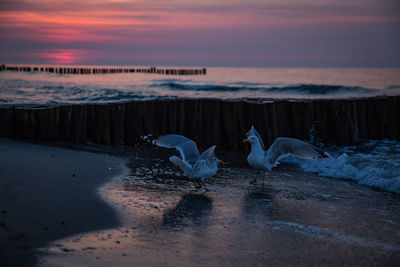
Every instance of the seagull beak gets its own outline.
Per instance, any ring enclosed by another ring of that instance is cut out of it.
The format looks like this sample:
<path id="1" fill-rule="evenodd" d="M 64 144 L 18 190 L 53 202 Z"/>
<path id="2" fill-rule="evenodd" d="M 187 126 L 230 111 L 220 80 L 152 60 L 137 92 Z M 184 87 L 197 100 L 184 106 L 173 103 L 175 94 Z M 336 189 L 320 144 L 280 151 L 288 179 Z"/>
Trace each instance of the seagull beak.
<path id="1" fill-rule="evenodd" d="M 221 160 L 219 160 L 218 165 L 219 166 L 226 164 L 226 163 Z"/>
<path id="2" fill-rule="evenodd" d="M 246 138 L 247 139 L 245 139 L 242 141 L 243 143 L 248 142 L 250 141 Z"/>

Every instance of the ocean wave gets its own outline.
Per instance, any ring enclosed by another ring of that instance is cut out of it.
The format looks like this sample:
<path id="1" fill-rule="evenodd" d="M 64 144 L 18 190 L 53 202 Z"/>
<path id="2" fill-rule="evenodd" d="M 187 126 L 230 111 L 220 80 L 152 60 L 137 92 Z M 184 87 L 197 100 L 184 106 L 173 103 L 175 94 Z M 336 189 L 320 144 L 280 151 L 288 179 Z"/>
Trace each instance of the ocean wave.
<path id="1" fill-rule="evenodd" d="M 338 94 L 336 93 L 370 93 L 378 91 L 374 89 L 365 88 L 361 87 L 342 86 L 336 85 L 326 85 L 304 84 L 300 84 L 298 85 L 291 85 L 283 87 L 274 87 L 266 89 L 266 91 L 277 92 L 284 92 L 282 93 L 294 92 L 303 93 L 313 95 Z"/>
<path id="2" fill-rule="evenodd" d="M 46 86 L 41 86 L 40 89 L 49 90 L 61 90 L 65 89 L 64 86 L 54 86 L 44 85 Z"/>
<path id="3" fill-rule="evenodd" d="M 199 81 L 195 80 L 177 79 L 155 79 L 151 80 L 155 86 L 159 85 L 164 86 L 162 85 L 168 86 L 169 83 L 174 83 L 178 85 L 179 87 L 179 84 L 194 85 L 212 85 L 217 86 L 238 87 L 267 87 L 278 86 L 282 86 L 285 84 L 274 82 L 265 82 L 263 83 L 246 81 L 234 82 L 226 82 L 222 83 L 214 82 L 216 83 L 210 82 L 207 84 L 203 83 L 205 82 L 200 80 Z"/>
<path id="4" fill-rule="evenodd" d="M 388 90 L 393 90 L 400 89 L 400 85 L 391 85 L 386 88 Z"/>
<path id="5" fill-rule="evenodd" d="M 170 81 L 151 85 L 172 90 L 193 91 L 204 91 L 227 92 L 250 91 L 258 91 L 266 93 L 280 93 L 284 94 L 291 93 L 296 93 L 312 95 L 322 95 L 344 93 L 348 94 L 353 93 L 372 93 L 378 91 L 375 89 L 360 87 L 355 87 L 335 85 L 302 84 L 282 86 L 265 86 L 264 84 L 250 83 L 236 83 L 236 85 L 228 84 L 223 85 L 219 84 L 201 84 L 185 83 L 174 81 Z"/>
<path id="6" fill-rule="evenodd" d="M 154 87 L 158 87 L 170 89 L 174 90 L 193 91 L 207 91 L 226 92 L 230 91 L 231 92 L 247 90 L 248 91 L 252 90 L 256 90 L 258 89 L 252 87 L 234 86 L 225 85 L 211 84 L 190 84 L 174 82 L 164 82 L 166 83 L 153 84 Z"/>
<path id="7" fill-rule="evenodd" d="M 99 102 L 103 103 L 110 102 L 114 102 L 132 100 L 139 100 L 149 98 L 157 98 L 153 95 L 142 95 L 137 92 L 122 91 L 122 90 L 108 88 L 104 88 L 92 90 L 84 90 L 80 88 L 75 87 L 68 90 L 70 95 L 69 100 L 71 102 L 95 103 Z"/>
<path id="8" fill-rule="evenodd" d="M 371 141 L 359 146 L 346 147 L 331 149 L 329 152 L 332 156 L 328 158 L 305 160 L 291 157 L 285 160 L 289 162 L 296 163 L 300 166 L 303 171 L 317 174 L 323 176 L 340 179 L 348 179 L 353 180 L 360 184 L 366 185 L 375 188 L 400 194 L 400 161 L 398 157 L 400 153 L 400 141 L 384 140 L 382 141 Z"/>
<path id="9" fill-rule="evenodd" d="M 368 82 L 371 76 L 359 75 L 351 79 L 339 79 L 335 76 L 331 76 L 329 71 L 319 70 L 318 79 L 314 77 L 316 71 L 291 70 L 287 73 L 296 73 L 294 80 L 290 75 L 278 76 L 270 75 L 275 71 L 268 69 L 257 69 L 242 76 L 232 69 L 216 70 L 205 76 L 183 76 L 178 78 L 174 76 L 162 76 L 158 79 L 153 76 L 143 75 L 94 75 L 90 76 L 80 75 L 70 75 L 35 72 L 28 73 L 20 72 L 0 72 L 0 97 L 12 103 L 45 103 L 50 100 L 64 103 L 89 102 L 124 101 L 129 100 L 144 99 L 197 98 L 238 99 L 258 98 L 283 99 L 334 99 L 400 95 L 400 87 L 398 79 L 382 79 L 381 83 Z M 279 70 L 280 75 L 286 70 Z"/>

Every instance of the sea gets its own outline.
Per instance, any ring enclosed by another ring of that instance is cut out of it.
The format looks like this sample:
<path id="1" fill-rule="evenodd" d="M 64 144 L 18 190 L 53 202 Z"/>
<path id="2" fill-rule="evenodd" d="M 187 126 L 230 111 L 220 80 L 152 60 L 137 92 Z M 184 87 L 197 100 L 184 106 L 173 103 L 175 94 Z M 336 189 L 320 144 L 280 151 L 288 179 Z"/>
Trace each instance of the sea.
<path id="1" fill-rule="evenodd" d="M 343 99 L 382 96 L 400 96 L 400 69 L 346 68 L 207 68 L 207 74 L 186 76 L 164 75 L 141 73 L 129 73 L 86 75 L 76 75 L 39 72 L 22 72 L 6 71 L 0 72 L 0 105 L 36 104 L 41 105 L 120 102 L 135 100 L 189 98 L 236 99 L 303 99 L 307 100 L 318 99 Z M 299 165 L 302 171 L 315 173 L 337 179 L 349 179 L 361 184 L 375 188 L 400 194 L 400 142 L 396 140 L 369 140 L 363 144 L 347 147 L 329 146 L 323 143 L 319 144 L 330 153 L 331 157 L 326 159 L 304 160 L 289 157 L 286 161 Z"/>

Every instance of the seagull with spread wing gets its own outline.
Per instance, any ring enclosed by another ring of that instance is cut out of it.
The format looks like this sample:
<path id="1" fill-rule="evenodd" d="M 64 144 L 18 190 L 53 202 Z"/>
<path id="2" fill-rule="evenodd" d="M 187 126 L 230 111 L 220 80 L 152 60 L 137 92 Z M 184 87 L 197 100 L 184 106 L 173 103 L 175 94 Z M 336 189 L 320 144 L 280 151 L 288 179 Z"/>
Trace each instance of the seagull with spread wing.
<path id="1" fill-rule="evenodd" d="M 249 165 L 258 170 L 266 172 L 269 171 L 276 166 L 278 161 L 281 159 L 291 155 L 297 157 L 305 159 L 320 158 L 324 158 L 329 157 L 329 154 L 317 147 L 295 138 L 278 137 L 266 152 L 263 141 L 261 137 L 252 125 L 250 130 L 246 134 L 247 138 L 242 141 L 251 143 L 251 151 L 247 158 Z"/>
<path id="2" fill-rule="evenodd" d="M 203 185 L 207 192 L 208 190 L 203 183 L 205 180 L 215 175 L 218 169 L 218 165 L 224 162 L 215 157 L 214 152 L 216 145 L 212 146 L 206 150 L 200 155 L 199 151 L 195 142 L 187 137 L 181 135 L 171 134 L 159 137 L 155 144 L 161 147 L 172 148 L 176 148 L 180 152 L 181 158 L 176 156 L 172 156 L 168 159 L 180 168 L 185 176 L 191 179 L 195 179 L 202 187 Z"/>

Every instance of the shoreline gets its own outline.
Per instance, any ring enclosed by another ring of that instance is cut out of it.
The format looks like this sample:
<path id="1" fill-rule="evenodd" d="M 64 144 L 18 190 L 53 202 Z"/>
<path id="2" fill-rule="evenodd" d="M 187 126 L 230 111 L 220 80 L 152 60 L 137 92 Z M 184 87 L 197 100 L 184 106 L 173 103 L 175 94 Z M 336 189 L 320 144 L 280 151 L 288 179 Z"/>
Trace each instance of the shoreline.
<path id="1" fill-rule="evenodd" d="M 0 219 L 1 223 L 0 230 L 0 262 L 6 266 L 30 266 L 37 263 L 37 256 L 36 249 L 45 246 L 52 240 L 69 236 L 78 233 L 93 230 L 114 227 L 120 224 L 119 214 L 99 196 L 98 187 L 121 175 L 126 173 L 125 161 L 111 156 L 28 143 L 7 139 L 0 139 L 0 211 Z"/>
<path id="2" fill-rule="evenodd" d="M 167 96 L 154 97 L 141 99 L 136 99 L 119 101 L 101 102 L 97 102 L 65 103 L 61 102 L 49 103 L 16 103 L 12 104 L 2 103 L 0 104 L 0 108 L 30 108 L 34 109 L 49 108 L 53 108 L 62 106 L 91 105 L 105 105 L 124 104 L 128 104 L 132 102 L 140 102 L 163 101 L 175 101 L 179 100 L 184 101 L 210 101 L 233 102 L 253 104 L 265 104 L 277 102 L 295 102 L 293 103 L 301 102 L 299 103 L 307 102 L 305 103 L 316 101 L 346 101 L 369 100 L 374 100 L 390 98 L 395 98 L 400 97 L 400 95 L 377 95 L 375 96 L 357 96 L 330 98 L 294 98 L 248 98 L 250 97 L 242 98 L 228 98 L 206 97 L 189 97 Z"/>
<path id="3" fill-rule="evenodd" d="M 168 160 L 172 150 L 155 148 L 149 145 L 138 145 L 128 150 L 109 150 L 105 147 L 73 147 L 69 149 L 32 144 L 6 139 L 0 139 L 0 157 L 15 155 L 15 160 L 0 169 L 0 174 L 6 173 L 14 178 L 5 179 L 1 174 L 0 188 L 9 194 L 8 202 L 2 200 L 8 195 L 0 194 L 1 206 L 0 220 L 9 228 L 6 232 L 4 226 L 0 226 L 0 237 L 7 242 L 1 244 L 6 250 L 0 250 L 10 259 L 31 266 L 36 258 L 38 266 L 108 266 L 112 264 L 120 266 L 142 265 L 157 266 L 161 264 L 180 266 L 218 266 L 222 265 L 241 266 L 245 264 L 261 265 L 267 262 L 273 265 L 334 265 L 351 264 L 361 266 L 394 264 L 400 260 L 400 213 L 397 208 L 400 204 L 400 196 L 394 193 L 379 191 L 352 181 L 334 179 L 303 172 L 296 164 L 282 163 L 265 178 L 264 185 L 258 172 L 251 169 L 246 163 L 242 153 L 221 151 L 221 157 L 232 164 L 219 170 L 216 176 L 206 182 L 209 192 L 193 192 L 195 184 L 183 178 L 181 174 Z M 79 185 L 75 183 L 83 174 L 74 170 L 76 176 L 72 177 L 70 167 L 64 166 L 57 176 L 51 173 L 60 167 L 54 165 L 56 159 L 63 165 L 69 165 L 69 159 L 84 165 L 91 181 Z M 109 175 L 100 181 L 96 175 L 100 164 L 104 173 L 111 163 L 116 163 L 115 174 L 119 166 L 130 174 Z M 19 179 L 8 170 L 13 165 L 17 172 L 40 173 L 42 184 L 26 176 Z M 43 194 L 47 192 L 64 193 L 62 200 L 43 201 Z M 41 215 L 36 223 L 19 225 L 21 218 L 30 214 Z M 83 206 L 71 203 L 81 196 L 92 204 Z M 15 207 L 30 207 L 31 211 L 15 216 Z M 68 208 L 56 216 L 51 214 L 64 209 L 61 203 L 67 204 Z M 90 219 L 86 228 L 76 223 Z M 255 178 L 259 181 L 256 185 L 248 182 Z M 33 164 L 38 160 L 43 160 L 44 165 Z M 123 161 L 110 155 L 123 156 Z M 11 146 L 20 147 L 12 153 Z M 33 171 L 28 171 L 30 166 L 37 166 Z M 55 176 L 57 184 L 51 184 Z M 36 157 L 28 157 L 32 152 Z"/>
<path id="4" fill-rule="evenodd" d="M 266 178 L 263 186 L 260 174 L 244 164 L 237 165 L 235 155 L 228 153 L 222 157 L 232 162 L 232 166 L 220 169 L 217 175 L 206 182 L 209 192 L 193 192 L 195 184 L 182 177 L 181 173 L 167 161 L 172 151 L 139 146 L 129 159 L 130 175 L 105 190 L 105 197 L 123 217 L 121 225 L 110 229 L 79 234 L 55 241 L 48 247 L 41 249 L 46 253 L 41 266 L 67 266 L 78 263 L 83 266 L 105 266 L 114 264 L 120 266 L 144 265 L 151 266 L 168 265 L 177 266 L 234 266 L 271 264 L 276 266 L 343 265 L 350 264 L 358 266 L 392 265 L 400 260 L 400 244 L 397 238 L 400 234 L 400 213 L 396 207 L 400 204 L 400 196 L 394 193 L 377 191 L 371 188 L 348 181 L 339 180 L 302 172 L 296 164 L 282 163 Z M 248 182 L 257 177 L 258 183 L 254 185 Z"/>

